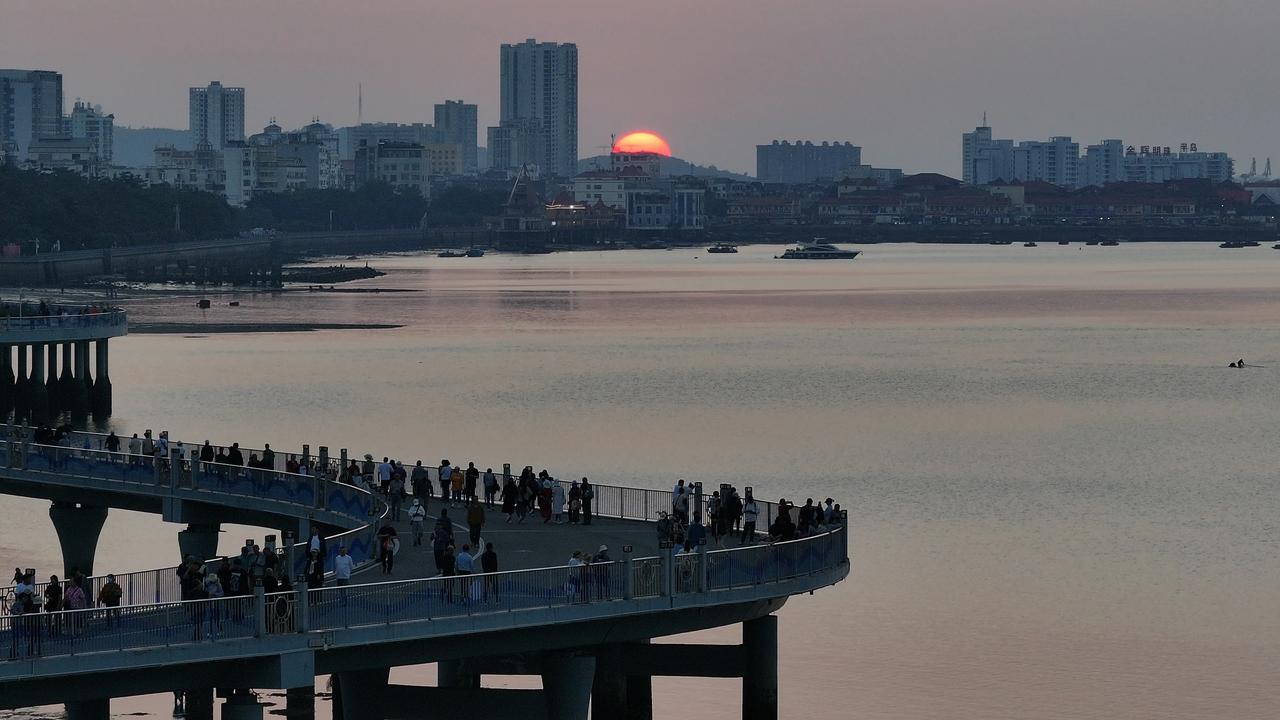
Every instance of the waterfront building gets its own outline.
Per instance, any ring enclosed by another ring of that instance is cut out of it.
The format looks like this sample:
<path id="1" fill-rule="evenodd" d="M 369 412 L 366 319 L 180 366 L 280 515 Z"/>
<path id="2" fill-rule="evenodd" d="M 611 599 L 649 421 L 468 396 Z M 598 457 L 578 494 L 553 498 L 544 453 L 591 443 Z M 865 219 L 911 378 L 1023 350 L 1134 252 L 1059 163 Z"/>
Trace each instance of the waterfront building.
<path id="1" fill-rule="evenodd" d="M 501 171 L 513 176 L 522 166 L 537 177 L 541 172 L 544 160 L 542 125 L 537 119 L 527 119 L 502 120 L 499 126 L 487 128 L 487 145 L 491 169 Z"/>
<path id="2" fill-rule="evenodd" d="M 972 133 L 964 133 L 962 137 L 962 161 L 963 165 L 962 180 L 968 184 L 982 185 L 1014 179 L 1014 144 L 1012 140 L 999 140 L 994 138 L 992 128 L 986 125 L 984 117 L 984 125 L 977 127 Z"/>
<path id="3" fill-rule="evenodd" d="M 95 144 L 99 162 L 108 166 L 112 161 L 113 153 L 114 115 L 102 113 L 102 106 L 92 106 L 77 99 L 71 113 L 66 120 L 66 134 L 73 138 L 86 139 Z"/>
<path id="4" fill-rule="evenodd" d="M 339 139 L 331 126 L 320 122 L 318 118 L 314 118 L 312 123 L 300 129 L 286 132 L 274 120 L 260 133 L 252 135 L 247 144 L 259 146 L 274 146 L 277 158 L 288 158 L 291 165 L 295 159 L 304 169 L 303 187 L 314 189 L 342 188 L 338 155 Z"/>
<path id="5" fill-rule="evenodd" d="M 460 144 L 452 142 L 430 143 L 424 146 L 427 158 L 427 174 L 432 177 L 450 177 L 464 174 L 465 166 L 465 150 Z"/>
<path id="6" fill-rule="evenodd" d="M 193 143 L 207 142 L 218 150 L 230 143 L 243 141 L 245 137 L 245 90 L 241 87 L 225 87 L 217 80 L 204 87 L 193 87 L 189 89 L 189 127 Z"/>
<path id="7" fill-rule="evenodd" d="M 1124 157 L 1125 150 L 1123 142 L 1118 139 L 1107 139 L 1098 144 L 1088 146 L 1084 156 L 1080 159 L 1079 182 L 1080 186 L 1100 186 L 1125 180 Z"/>
<path id="8" fill-rule="evenodd" d="M 471 175 L 479 171 L 478 156 L 478 138 L 477 105 L 465 103 L 461 100 L 448 100 L 444 103 L 434 105 L 434 124 L 439 133 L 441 142 L 454 143 L 461 147 L 463 158 L 463 172 Z"/>
<path id="9" fill-rule="evenodd" d="M 500 129 L 509 121 L 524 120 L 536 122 L 540 134 L 535 162 L 545 174 L 568 178 L 577 175 L 578 143 L 578 58 L 576 45 L 571 43 L 548 43 L 529 39 L 521 44 L 502 44 L 500 55 Z M 492 166 L 500 169 L 511 168 L 510 164 L 502 165 L 495 159 Z M 495 151 L 492 139 L 489 143 L 490 152 Z"/>
<path id="10" fill-rule="evenodd" d="M 757 176 L 761 181 L 793 184 L 835 179 L 841 177 L 854 167 L 861 164 L 861 148 L 849 142 L 823 142 L 817 145 L 810 141 L 791 142 L 774 140 L 770 145 L 757 145 Z"/>
<path id="11" fill-rule="evenodd" d="M 1188 145 L 1184 151 L 1174 153 L 1170 147 L 1156 147 L 1142 146 L 1139 150 L 1131 146 L 1126 150 L 1123 162 L 1125 179 L 1130 182 L 1153 183 L 1163 183 L 1176 180 L 1195 179 L 1207 179 L 1217 184 L 1233 181 L 1234 175 L 1234 162 L 1226 153 L 1200 151 L 1193 145 Z"/>
<path id="12" fill-rule="evenodd" d="M 222 151 L 225 174 L 225 193 L 228 203 L 241 207 L 258 195 L 307 188 L 308 172 L 304 158 L 280 150 L 281 144 L 237 142 L 227 144 Z"/>
<path id="13" fill-rule="evenodd" d="M 359 187 L 374 181 L 381 181 L 398 188 L 412 189 L 425 197 L 429 196 L 430 156 L 426 146 L 416 143 L 388 141 L 379 141 L 377 145 L 360 147 L 356 152 L 355 165 L 355 186 Z"/>
<path id="14" fill-rule="evenodd" d="M 223 168 L 223 154 L 221 150 L 215 150 L 208 142 L 201 142 L 192 150 L 180 150 L 171 145 L 157 146 L 154 150 L 153 165 L 142 169 L 141 176 L 150 184 L 166 184 L 183 189 L 193 189 L 212 192 L 223 192 L 225 184 L 225 174 Z"/>
<path id="15" fill-rule="evenodd" d="M 599 202 L 616 211 L 624 211 L 626 207 L 625 182 L 613 172 L 600 170 L 581 173 L 573 179 L 573 203 L 581 205 L 590 205 Z"/>
<path id="16" fill-rule="evenodd" d="M 53 71 L 13 69 L 0 69 L 0 143 L 13 143 L 11 155 L 20 158 L 27 158 L 30 143 L 37 138 L 53 137 L 63 133 L 63 82 L 61 74 Z"/>
<path id="17" fill-rule="evenodd" d="M 1079 187 L 1079 173 L 1080 157 L 1079 144 L 1067 136 L 1056 136 L 1047 141 L 1024 141 L 1018 144 L 1014 151 L 1014 178 L 1023 181 L 1041 181 L 1067 188 Z"/>

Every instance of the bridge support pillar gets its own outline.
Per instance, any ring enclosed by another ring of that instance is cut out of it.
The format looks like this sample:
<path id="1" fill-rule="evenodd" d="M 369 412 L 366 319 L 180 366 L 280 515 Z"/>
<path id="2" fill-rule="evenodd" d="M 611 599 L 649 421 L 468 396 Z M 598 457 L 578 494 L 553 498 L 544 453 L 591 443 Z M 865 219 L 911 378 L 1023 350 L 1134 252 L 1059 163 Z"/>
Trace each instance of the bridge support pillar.
<path id="1" fill-rule="evenodd" d="M 49 398 L 46 383 L 46 354 L 47 346 L 43 344 L 33 344 L 32 349 L 32 376 L 29 382 L 28 402 L 30 417 L 33 424 L 49 422 Z"/>
<path id="2" fill-rule="evenodd" d="M 74 371 L 67 360 L 73 346 L 69 343 L 64 345 L 63 382 L 62 390 L 65 403 L 70 410 L 74 421 L 81 424 L 87 417 L 90 409 L 89 403 L 90 385 L 87 381 L 88 375 L 88 358 L 89 342 L 81 341 L 74 344 Z"/>
<path id="3" fill-rule="evenodd" d="M 14 404 L 15 418 L 24 419 L 29 416 L 30 400 L 29 362 L 28 357 L 29 346 L 25 345 L 16 345 L 17 355 L 17 374 L 15 380 Z"/>
<path id="4" fill-rule="evenodd" d="M 743 647 L 745 658 L 745 670 L 742 683 L 742 720 L 778 720 L 777 619 L 776 615 L 767 615 L 743 622 Z"/>
<path id="5" fill-rule="evenodd" d="M 592 691 L 591 713 L 593 720 L 614 720 L 625 716 L 628 703 L 628 683 L 623 668 L 623 645 L 618 643 L 600 646 L 596 652 L 596 663 Z"/>
<path id="6" fill-rule="evenodd" d="M 67 720 L 110 720 L 110 699 L 99 699 L 65 703 L 66 715 Z"/>
<path id="7" fill-rule="evenodd" d="M 621 717 L 625 720 L 652 720 L 653 716 L 652 703 L 652 676 L 646 672 L 642 674 L 627 674 L 626 679 L 626 696 L 627 704 L 624 712 Z M 650 644 L 650 640 L 646 639 L 630 645 L 635 646 L 641 646 Z M 625 649 L 622 656 L 626 655 Z"/>
<path id="8" fill-rule="evenodd" d="M 108 369 L 109 359 L 107 338 L 95 341 L 96 349 L 95 355 L 96 363 L 96 371 L 91 396 L 92 412 L 95 418 L 104 418 L 110 416 L 112 411 L 112 391 Z M 89 377 L 86 372 L 86 383 Z"/>
<path id="9" fill-rule="evenodd" d="M 387 693 L 389 674 L 389 667 L 337 673 L 334 677 L 333 716 L 334 720 L 383 720 L 385 716 L 384 700 Z"/>
<path id="10" fill-rule="evenodd" d="M 299 688 L 290 688 L 286 690 L 286 716 L 291 719 L 314 720 L 315 716 L 315 695 L 314 686 Z"/>
<path id="11" fill-rule="evenodd" d="M 184 694 L 185 698 L 185 717 L 189 720 L 213 720 L 214 700 L 214 688 L 201 688 L 200 689 L 186 690 Z"/>
<path id="12" fill-rule="evenodd" d="M 592 684 L 596 667 L 596 660 L 594 656 L 553 655 L 546 658 L 541 674 L 548 718 L 555 718 L 559 720 L 587 720 L 592 691 Z"/>
<path id="13" fill-rule="evenodd" d="M 262 720 L 264 711 L 263 705 L 259 703 L 255 695 L 249 690 L 236 689 L 232 691 L 222 706 L 221 715 L 221 720 Z"/>
<path id="14" fill-rule="evenodd" d="M 437 686 L 443 688 L 479 688 L 481 684 L 481 675 L 468 671 L 468 663 L 461 660 L 442 660 L 437 663 Z"/>
<path id="15" fill-rule="evenodd" d="M 78 570 L 86 576 L 92 575 L 97 542 L 108 513 L 107 508 L 54 502 L 50 508 L 49 513 L 60 542 L 64 566 L 64 576 L 69 576 L 73 570 Z"/>
<path id="16" fill-rule="evenodd" d="M 219 523 L 205 524 L 189 523 L 187 529 L 178 532 L 178 543 L 182 558 L 194 556 L 202 562 L 217 557 L 218 538 L 220 529 Z"/>
<path id="17" fill-rule="evenodd" d="M 12 345 L 0 345 L 0 419 L 7 419 L 9 412 L 15 408 L 15 383 L 12 364 Z"/>

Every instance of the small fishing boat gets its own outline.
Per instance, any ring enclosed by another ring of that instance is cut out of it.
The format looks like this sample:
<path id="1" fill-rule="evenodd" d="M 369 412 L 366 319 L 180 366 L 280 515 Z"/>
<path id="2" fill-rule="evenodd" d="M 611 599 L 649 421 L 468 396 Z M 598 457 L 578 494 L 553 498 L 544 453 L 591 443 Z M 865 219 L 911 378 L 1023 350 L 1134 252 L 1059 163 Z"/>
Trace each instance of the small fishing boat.
<path id="1" fill-rule="evenodd" d="M 725 243 L 718 243 L 707 248 L 707 254 L 734 254 L 738 253 L 738 249 L 736 246 Z"/>
<path id="2" fill-rule="evenodd" d="M 483 257 L 486 251 L 482 248 L 471 247 L 466 254 L 467 257 Z"/>
<path id="3" fill-rule="evenodd" d="M 1119 240 L 1113 239 L 1108 239 L 1100 242 L 1099 245 L 1102 246 L 1113 247 L 1120 245 Z"/>
<path id="4" fill-rule="evenodd" d="M 450 250 L 446 250 L 438 253 L 437 257 L 444 258 L 451 258 L 464 257 L 468 254 L 461 252 Z"/>
<path id="5" fill-rule="evenodd" d="M 1023 244 L 1024 247 L 1038 247 L 1037 243 L 1033 241 L 1029 241 Z"/>

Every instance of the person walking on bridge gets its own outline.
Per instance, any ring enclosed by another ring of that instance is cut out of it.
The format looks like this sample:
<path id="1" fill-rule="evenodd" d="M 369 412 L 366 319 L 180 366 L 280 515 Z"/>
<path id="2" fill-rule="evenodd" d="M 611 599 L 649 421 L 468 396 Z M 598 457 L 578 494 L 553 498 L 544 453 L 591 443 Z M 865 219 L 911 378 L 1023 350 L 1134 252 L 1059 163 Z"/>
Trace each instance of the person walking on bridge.
<path id="1" fill-rule="evenodd" d="M 478 546 L 480 541 L 480 536 L 483 525 L 485 521 L 485 512 L 478 499 L 473 496 L 470 500 L 468 505 L 466 517 L 469 530 L 469 536 L 472 544 Z"/>
<path id="2" fill-rule="evenodd" d="M 426 515 L 426 509 L 419 498 L 414 498 L 408 512 L 413 541 L 413 546 L 421 546 L 424 532 L 424 523 Z"/>

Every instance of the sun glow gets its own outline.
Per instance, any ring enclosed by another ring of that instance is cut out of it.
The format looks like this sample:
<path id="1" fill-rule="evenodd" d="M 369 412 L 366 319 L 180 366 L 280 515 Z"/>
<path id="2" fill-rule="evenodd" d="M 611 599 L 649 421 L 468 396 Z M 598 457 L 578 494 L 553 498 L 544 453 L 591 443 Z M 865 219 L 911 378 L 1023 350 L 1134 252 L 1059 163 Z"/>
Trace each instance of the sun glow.
<path id="1" fill-rule="evenodd" d="M 639 131 L 626 134 L 617 140 L 612 148 L 613 152 L 634 153 L 646 152 L 671 157 L 670 147 L 666 140 L 654 133 L 645 131 Z"/>

